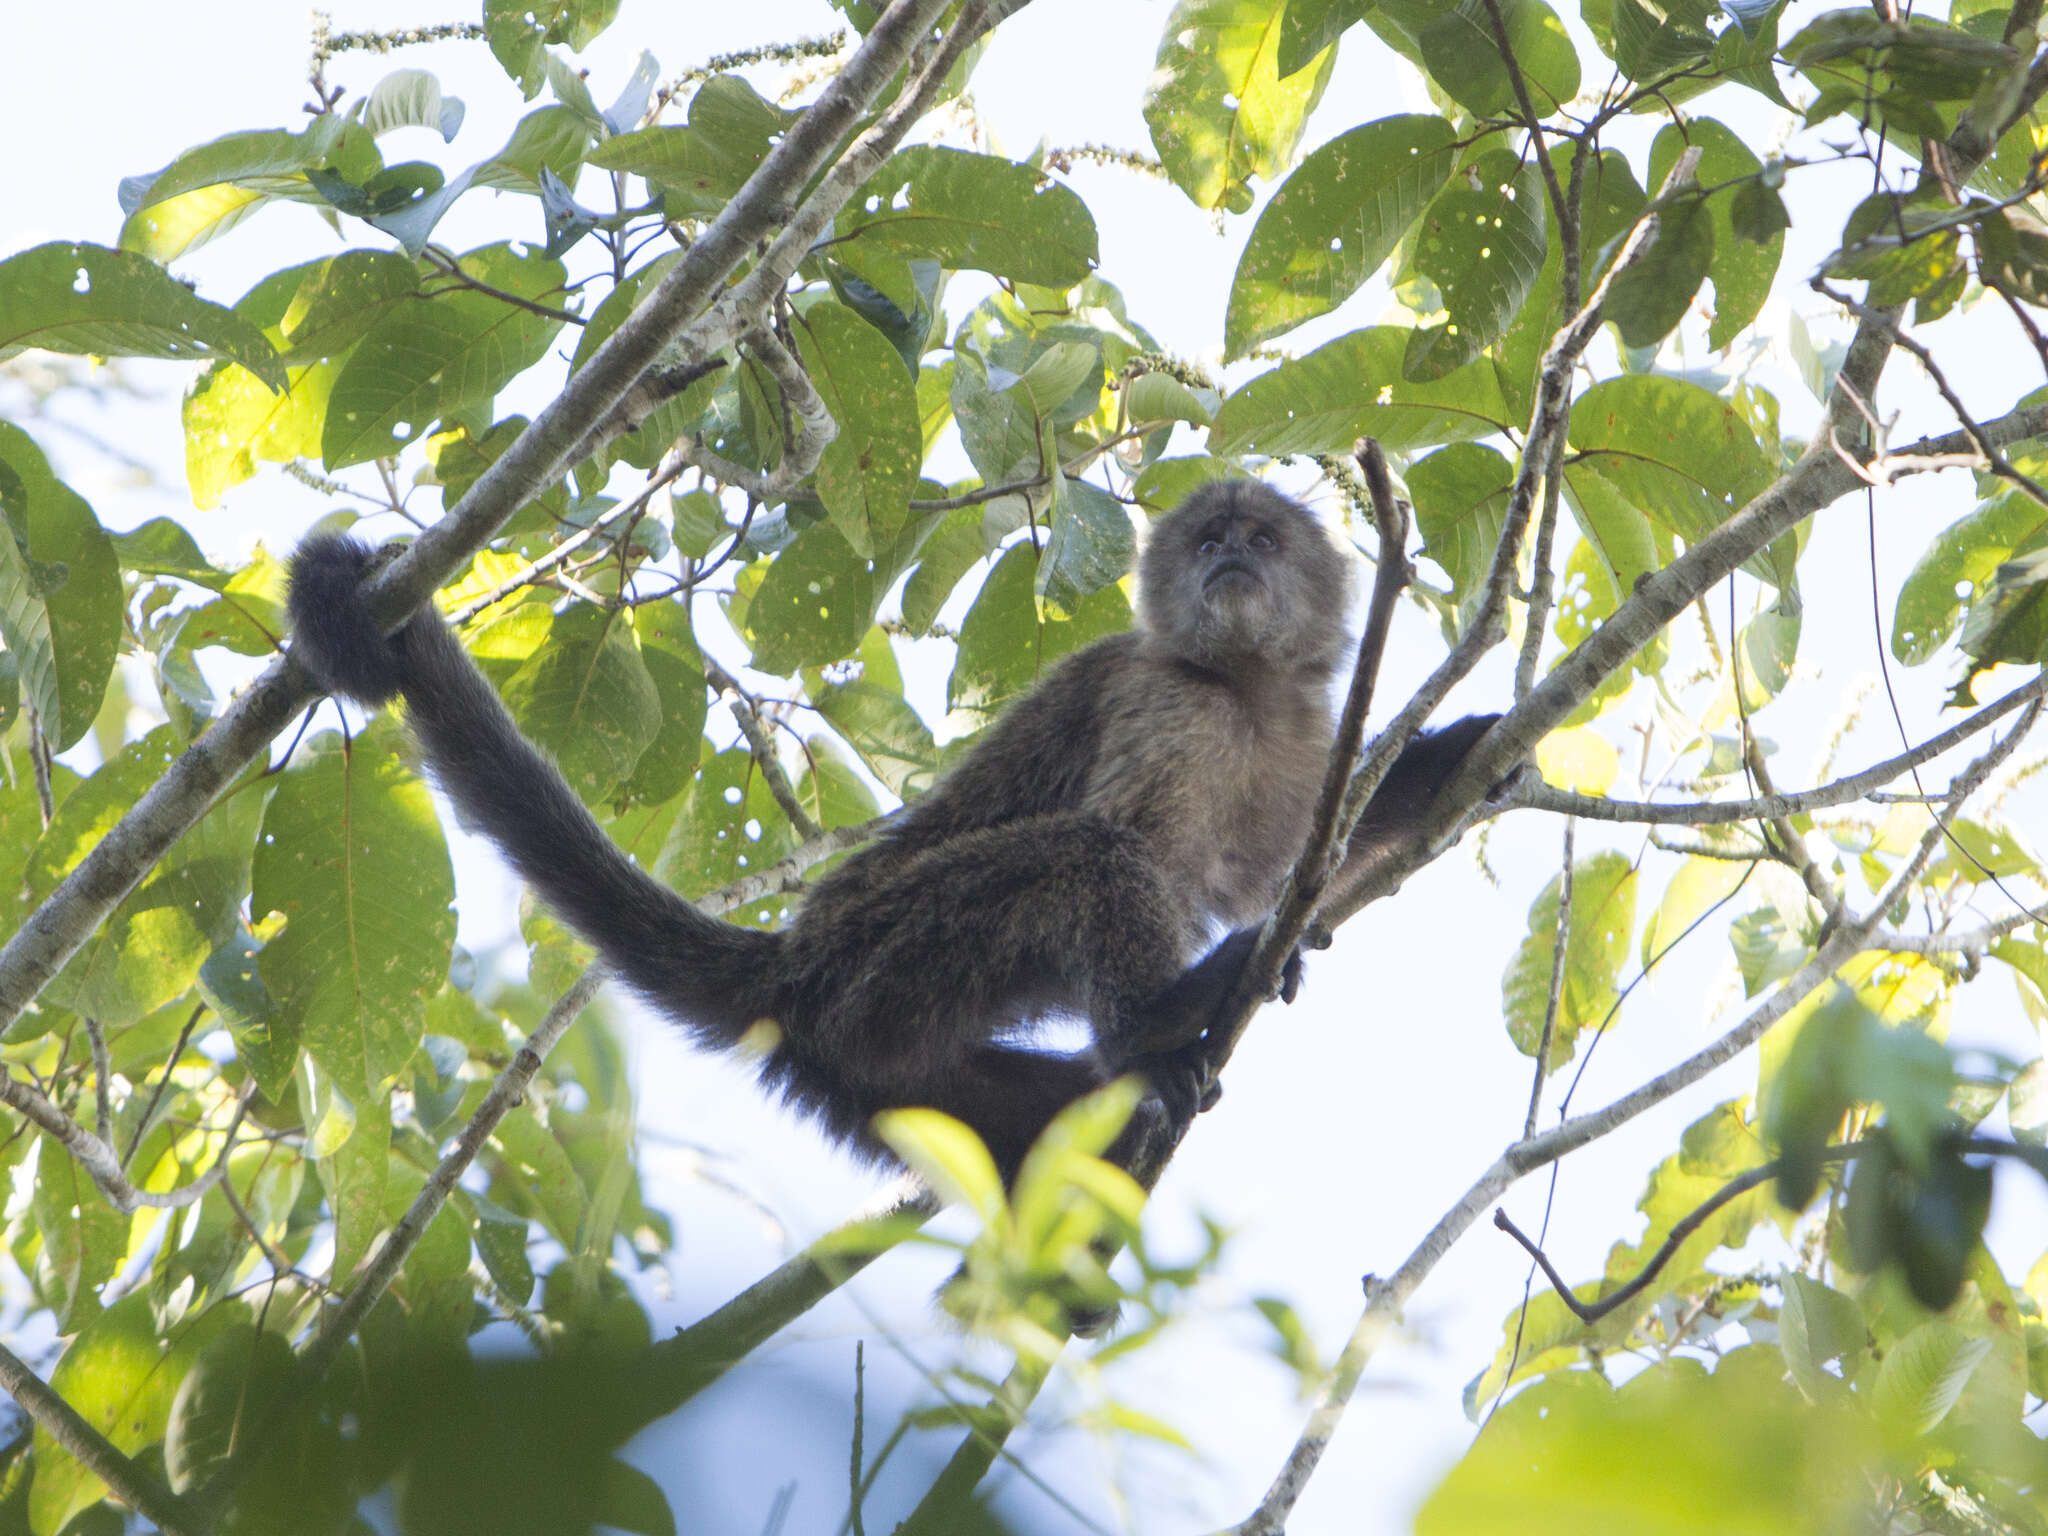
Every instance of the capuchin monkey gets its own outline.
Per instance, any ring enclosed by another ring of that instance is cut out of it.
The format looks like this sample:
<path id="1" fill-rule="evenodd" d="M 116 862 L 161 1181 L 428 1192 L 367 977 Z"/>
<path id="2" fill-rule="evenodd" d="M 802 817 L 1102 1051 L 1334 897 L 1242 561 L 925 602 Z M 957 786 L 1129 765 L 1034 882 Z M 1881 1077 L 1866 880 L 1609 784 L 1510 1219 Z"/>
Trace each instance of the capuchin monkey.
<path id="1" fill-rule="evenodd" d="M 1213 1099 L 1200 1038 L 1249 957 L 1260 926 L 1302 850 L 1333 742 L 1332 680 L 1352 649 L 1345 628 L 1353 562 L 1306 508 L 1256 481 L 1204 485 L 1154 527 L 1140 560 L 1135 627 L 1068 657 L 985 731 L 962 762 L 809 892 L 789 927 L 773 933 L 709 918 L 622 854 L 548 760 L 528 741 L 431 604 L 388 639 L 378 632 L 357 589 L 378 558 L 354 539 L 308 539 L 292 560 L 290 602 L 298 657 L 325 688 L 368 705 L 400 695 L 426 765 L 467 823 L 489 835 L 543 899 L 639 994 L 711 1047 L 760 1046 L 762 1081 L 862 1155 L 888 1159 L 870 1124 L 881 1109 L 929 1105 L 965 1121 L 988 1146 L 1007 1182 L 1056 1112 L 1126 1070 L 1144 1074 L 1154 1093 L 1110 1156 L 1127 1163 L 1162 1114 L 1181 1124 Z M 1493 715 L 1417 737 L 1393 765 L 1355 832 L 1336 884 L 1410 830 Z M 1014 1043 L 1026 1020 L 1057 1011 L 1087 1020 L 1094 1043 L 1073 1055 L 1038 1052 Z M 1235 930 L 1204 959 L 1218 924 Z"/>

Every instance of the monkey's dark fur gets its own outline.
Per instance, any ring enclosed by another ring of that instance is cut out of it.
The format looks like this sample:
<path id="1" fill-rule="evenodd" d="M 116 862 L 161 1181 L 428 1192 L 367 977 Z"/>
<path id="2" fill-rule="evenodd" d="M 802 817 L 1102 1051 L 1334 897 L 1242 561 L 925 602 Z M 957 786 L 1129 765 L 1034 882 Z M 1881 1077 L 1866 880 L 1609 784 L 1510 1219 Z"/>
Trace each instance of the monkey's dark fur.
<path id="1" fill-rule="evenodd" d="M 771 933 L 713 920 L 640 870 L 612 843 L 548 761 L 528 743 L 445 623 L 428 607 L 387 641 L 374 628 L 357 587 L 375 557 L 353 539 L 310 539 L 293 558 L 290 602 L 298 658 L 331 690 L 370 704 L 401 694 L 427 765 L 468 822 L 495 840 L 530 884 L 632 987 L 711 1046 L 734 1047 L 768 1020 L 762 1078 L 846 1143 L 881 1157 L 869 1123 L 879 1109 L 920 1104 L 952 1113 L 981 1134 L 1008 1179 L 1053 1113 L 1124 1069 L 1145 1072 L 1168 1115 L 1192 1116 L 1204 1090 L 1197 1045 L 1301 849 L 1332 744 L 1331 680 L 1348 653 L 1349 560 L 1305 508 L 1254 481 L 1207 485 L 1154 528 L 1140 564 L 1136 627 L 1076 653 L 1006 711 L 961 763 L 876 840 L 816 884 L 787 930 Z M 1415 740 L 1394 764 L 1354 837 L 1345 862 L 1354 868 L 1411 825 L 1493 717 L 1477 717 Z M 1094 1048 L 1056 1056 L 1001 1043 L 1025 1018 L 1058 1009 L 1090 1021 Z M 1237 931 L 1198 964 L 1218 921 Z"/>

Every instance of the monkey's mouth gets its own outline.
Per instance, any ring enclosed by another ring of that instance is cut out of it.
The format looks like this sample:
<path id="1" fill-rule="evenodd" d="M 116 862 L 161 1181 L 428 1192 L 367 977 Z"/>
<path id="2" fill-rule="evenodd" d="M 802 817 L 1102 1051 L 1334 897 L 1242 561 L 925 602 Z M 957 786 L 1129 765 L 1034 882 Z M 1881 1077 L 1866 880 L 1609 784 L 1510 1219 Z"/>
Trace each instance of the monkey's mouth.
<path id="1" fill-rule="evenodd" d="M 1206 593 L 1227 578 L 1241 578 L 1243 582 L 1256 585 L 1258 581 L 1257 574 L 1248 563 L 1233 559 L 1218 562 L 1203 578 L 1203 588 Z"/>

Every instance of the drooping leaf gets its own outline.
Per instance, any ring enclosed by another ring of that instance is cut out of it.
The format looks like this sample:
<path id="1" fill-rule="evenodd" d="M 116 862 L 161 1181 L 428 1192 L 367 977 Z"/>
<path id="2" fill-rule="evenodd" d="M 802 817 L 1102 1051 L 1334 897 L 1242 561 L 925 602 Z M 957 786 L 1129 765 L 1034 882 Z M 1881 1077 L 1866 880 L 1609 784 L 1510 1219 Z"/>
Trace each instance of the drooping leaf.
<path id="1" fill-rule="evenodd" d="M 1420 30 L 1416 40 L 1429 75 L 1453 99 L 1477 115 L 1513 113 L 1519 104 L 1485 0 L 1456 0 Z M 1548 114 L 1578 94 L 1580 73 L 1577 51 L 1557 14 L 1542 0 L 1497 0 L 1511 53 L 1540 114 Z"/>
<path id="2" fill-rule="evenodd" d="M 1757 317 L 1776 277 L 1784 245 L 1783 225 L 1759 238 L 1737 226 L 1737 208 L 1744 193 L 1762 191 L 1763 164 L 1733 131 L 1714 118 L 1696 117 L 1688 121 L 1684 134 L 1670 126 L 1661 131 L 1651 149 L 1649 185 L 1660 186 L 1683 149 L 1696 146 L 1701 151 L 1696 172 L 1698 185 L 1711 189 L 1704 202 L 1713 227 L 1712 253 L 1707 272 L 1715 291 L 1714 315 L 1708 334 L 1710 348 L 1724 349 Z"/>
<path id="3" fill-rule="evenodd" d="M 49 998 L 112 1029 L 126 1028 L 189 990 L 209 956 L 233 935 L 250 880 L 250 862 L 263 803 L 260 790 L 246 789 L 221 800 L 182 837 L 80 947 L 48 989 Z M 175 758 L 180 744 L 170 726 L 161 726 L 123 749 L 69 796 L 32 854 L 23 876 L 29 898 L 39 902 L 96 847 Z"/>
<path id="4" fill-rule="evenodd" d="M 914 386 L 900 358 L 881 333 L 840 304 L 820 302 L 804 312 L 795 327 L 803 364 L 839 431 L 819 462 L 815 477 L 816 491 L 835 527 L 856 554 L 868 558 L 887 546 L 904 524 L 922 455 Z"/>
<path id="5" fill-rule="evenodd" d="M 1413 270 L 1430 279 L 1441 293 L 1447 320 L 1411 331 L 1405 349 L 1401 377 L 1413 381 L 1440 381 L 1475 358 L 1504 332 L 1534 288 L 1545 259 L 1547 240 L 1544 194 L 1540 172 L 1504 149 L 1487 151 L 1436 195 L 1421 217 L 1411 260 Z"/>
<path id="6" fill-rule="evenodd" d="M 280 777 L 266 814 L 253 868 L 252 911 L 284 913 L 287 925 L 263 950 L 263 977 L 278 1007 L 272 1037 L 302 1045 L 358 1107 L 378 1101 L 421 1039 L 425 1000 L 443 985 L 454 935 L 453 884 L 444 839 L 425 786 L 404 767 L 395 729 L 360 735 L 346 752 L 322 752 L 308 765 Z"/>
<path id="7" fill-rule="evenodd" d="M 1553 1071 L 1573 1058 L 1580 1029 L 1602 1024 L 1615 1003 L 1619 973 L 1633 937 L 1636 877 L 1628 859 L 1618 852 L 1606 852 L 1574 863 L 1563 981 L 1548 1060 Z M 1529 929 L 1503 979 L 1503 1005 L 1510 1036 L 1517 1049 L 1534 1057 L 1540 1043 L 1551 985 L 1561 904 L 1561 881 L 1553 878 L 1530 909 Z"/>
<path id="8" fill-rule="evenodd" d="M 819 665 L 850 655 L 873 620 L 877 602 L 871 563 L 855 553 L 834 527 L 823 525 L 807 529 L 797 542 L 776 558 L 747 609 L 744 633 L 754 655 L 754 666 L 764 671 L 782 674 L 804 665 Z"/>
<path id="9" fill-rule="evenodd" d="M 555 616 L 547 641 L 505 683 L 502 696 L 523 731 L 552 755 L 571 786 L 589 803 L 601 802 L 629 774 L 661 728 L 661 702 L 624 612 L 609 612 L 589 604 L 578 604 Z"/>
<path id="10" fill-rule="evenodd" d="M 73 1340 L 50 1375 L 50 1387 L 119 1451 L 132 1456 L 162 1439 L 180 1383 L 210 1339 L 248 1315 L 239 1304 L 205 1309 L 167 1331 L 160 1328 L 148 1294 L 137 1291 L 125 1297 Z M 36 1475 L 28 1497 L 28 1526 L 39 1536 L 56 1536 L 74 1516 L 104 1496 L 107 1487 L 47 1430 L 37 1426 L 34 1450 Z"/>
<path id="11" fill-rule="evenodd" d="M 113 546 L 88 503 L 54 474 L 36 442 L 12 423 L 0 421 L 0 640 L 14 660 L 19 695 L 35 708 L 51 748 L 60 752 L 83 738 L 100 710 L 123 627 L 121 578 Z"/>

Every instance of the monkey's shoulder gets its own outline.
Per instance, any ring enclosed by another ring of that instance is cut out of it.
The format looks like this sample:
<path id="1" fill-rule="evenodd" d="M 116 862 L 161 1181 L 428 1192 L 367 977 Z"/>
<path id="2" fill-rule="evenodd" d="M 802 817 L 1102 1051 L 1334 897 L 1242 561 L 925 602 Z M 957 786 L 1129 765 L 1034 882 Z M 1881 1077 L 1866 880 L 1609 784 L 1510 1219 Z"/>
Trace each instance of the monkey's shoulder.
<path id="1" fill-rule="evenodd" d="M 976 828 L 1079 808 L 1103 751 L 1106 722 L 1110 727 L 1124 678 L 1139 666 L 1140 637 L 1128 632 L 1101 639 L 1057 662 L 1030 691 L 1011 701 L 926 795 L 908 807 L 892 828 L 890 841 L 901 849 L 927 846 Z"/>

